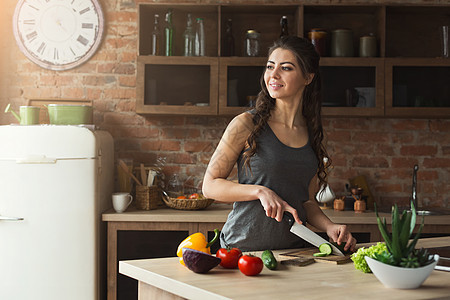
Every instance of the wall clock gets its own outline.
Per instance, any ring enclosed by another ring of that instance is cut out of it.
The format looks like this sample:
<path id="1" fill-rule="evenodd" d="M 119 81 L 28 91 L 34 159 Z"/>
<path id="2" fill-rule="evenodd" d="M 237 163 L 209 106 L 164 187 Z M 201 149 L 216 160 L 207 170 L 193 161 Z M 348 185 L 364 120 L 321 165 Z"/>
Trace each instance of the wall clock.
<path id="1" fill-rule="evenodd" d="M 43 68 L 54 70 L 65 70 L 73 68 L 87 61 L 95 52 L 98 48 L 102 39 L 104 26 L 104 17 L 98 0 L 19 0 L 14 12 L 13 23 L 14 36 L 19 47 L 26 57 Z"/>

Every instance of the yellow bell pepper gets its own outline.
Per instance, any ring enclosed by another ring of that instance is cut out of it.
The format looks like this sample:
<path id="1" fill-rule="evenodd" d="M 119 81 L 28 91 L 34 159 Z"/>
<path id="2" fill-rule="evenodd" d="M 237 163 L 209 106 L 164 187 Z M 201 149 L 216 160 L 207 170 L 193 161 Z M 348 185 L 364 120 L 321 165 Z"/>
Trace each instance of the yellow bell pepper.
<path id="1" fill-rule="evenodd" d="M 181 264 L 185 265 L 182 255 L 182 249 L 184 248 L 188 248 L 200 251 L 209 254 L 211 254 L 210 250 L 210 246 L 215 243 L 219 236 L 219 231 L 218 229 L 214 229 L 215 236 L 214 237 L 210 242 L 208 242 L 203 234 L 199 232 L 193 234 L 189 236 L 180 243 L 177 250 L 177 255 Z"/>

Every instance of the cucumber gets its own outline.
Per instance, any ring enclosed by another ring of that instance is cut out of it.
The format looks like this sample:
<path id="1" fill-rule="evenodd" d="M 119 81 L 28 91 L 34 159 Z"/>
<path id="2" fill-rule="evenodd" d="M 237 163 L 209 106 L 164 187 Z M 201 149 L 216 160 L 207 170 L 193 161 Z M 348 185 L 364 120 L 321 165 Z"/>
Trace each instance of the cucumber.
<path id="1" fill-rule="evenodd" d="M 328 255 L 332 254 L 332 249 L 331 244 L 327 243 L 322 243 L 324 244 L 319 245 L 319 251 L 322 253 L 326 253 L 324 254 Z"/>
<path id="2" fill-rule="evenodd" d="M 262 260 L 264 265 L 269 269 L 271 270 L 275 270 L 277 268 L 278 264 L 278 263 L 271 250 L 266 250 L 262 252 L 261 258 Z"/>
<path id="3" fill-rule="evenodd" d="M 328 254 L 320 252 L 316 253 L 313 253 L 313 256 L 316 257 L 323 257 L 328 256 Z"/>

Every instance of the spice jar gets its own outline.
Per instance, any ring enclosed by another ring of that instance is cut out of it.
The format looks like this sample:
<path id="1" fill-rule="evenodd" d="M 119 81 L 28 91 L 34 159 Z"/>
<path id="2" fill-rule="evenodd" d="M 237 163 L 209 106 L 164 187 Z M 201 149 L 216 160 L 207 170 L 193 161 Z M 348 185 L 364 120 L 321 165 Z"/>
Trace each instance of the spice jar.
<path id="1" fill-rule="evenodd" d="M 361 213 L 365 211 L 366 209 L 366 204 L 364 200 L 356 200 L 354 203 L 354 211 L 357 213 Z"/>
<path id="2" fill-rule="evenodd" d="M 339 211 L 343 211 L 345 206 L 345 203 L 343 199 L 338 199 L 338 198 L 334 200 L 334 210 Z"/>
<path id="3" fill-rule="evenodd" d="M 347 29 L 337 29 L 332 31 L 331 40 L 331 56 L 336 57 L 353 57 L 354 53 L 353 48 L 353 34 L 351 30 Z"/>
<path id="4" fill-rule="evenodd" d="M 326 56 L 326 43 L 327 33 L 325 30 L 316 28 L 308 32 L 308 37 L 311 42 L 314 46 L 315 48 L 317 53 L 321 56 Z"/>
<path id="5" fill-rule="evenodd" d="M 259 56 L 260 52 L 260 33 L 254 30 L 247 30 L 246 35 L 244 46 L 244 56 L 253 57 Z"/>

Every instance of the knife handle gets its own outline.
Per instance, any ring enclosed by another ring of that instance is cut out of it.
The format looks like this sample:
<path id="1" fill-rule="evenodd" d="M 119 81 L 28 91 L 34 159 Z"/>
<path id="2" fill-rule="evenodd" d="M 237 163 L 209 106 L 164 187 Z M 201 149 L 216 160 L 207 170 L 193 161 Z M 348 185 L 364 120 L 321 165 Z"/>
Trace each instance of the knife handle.
<path id="1" fill-rule="evenodd" d="M 295 221 L 293 215 L 289 212 L 287 212 L 285 211 L 283 216 L 283 220 L 287 222 L 288 222 L 289 226 L 292 226 Z"/>

